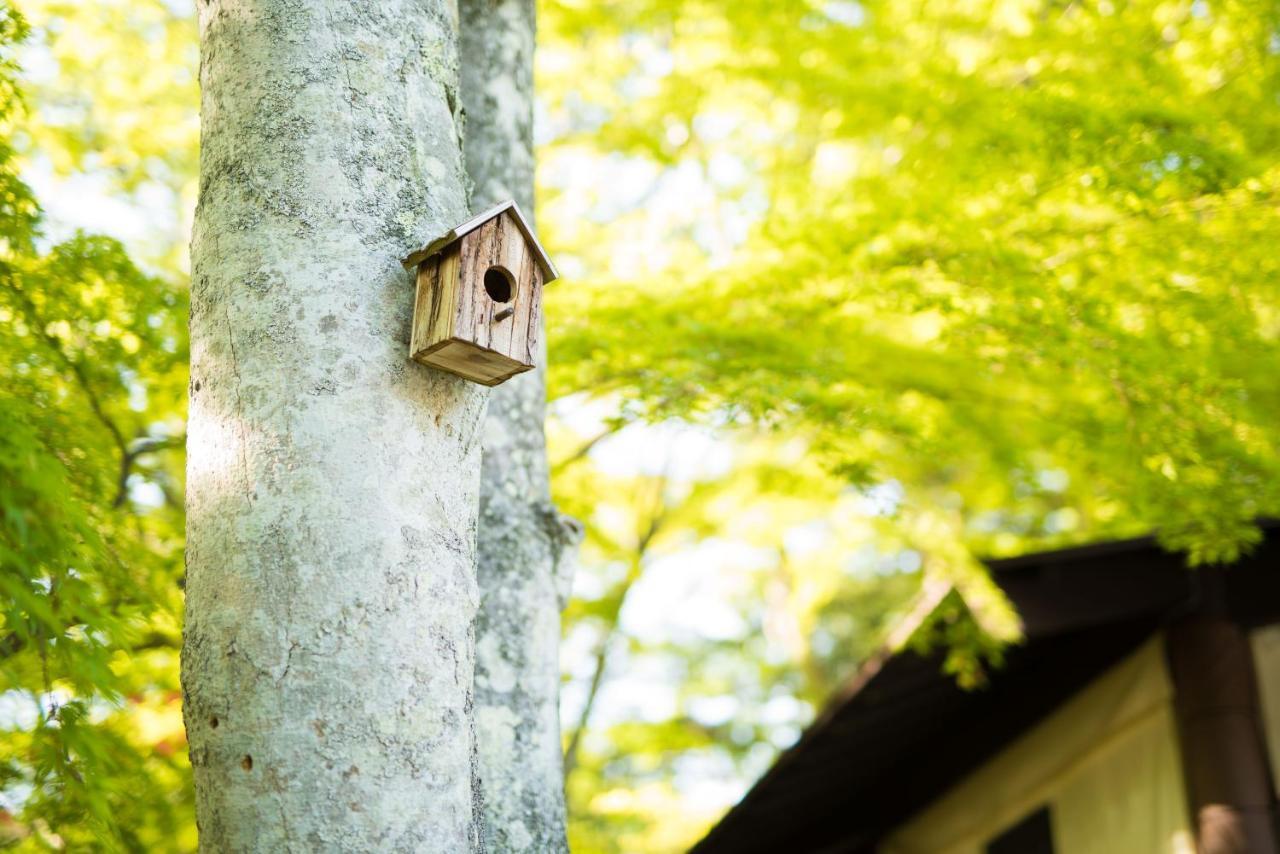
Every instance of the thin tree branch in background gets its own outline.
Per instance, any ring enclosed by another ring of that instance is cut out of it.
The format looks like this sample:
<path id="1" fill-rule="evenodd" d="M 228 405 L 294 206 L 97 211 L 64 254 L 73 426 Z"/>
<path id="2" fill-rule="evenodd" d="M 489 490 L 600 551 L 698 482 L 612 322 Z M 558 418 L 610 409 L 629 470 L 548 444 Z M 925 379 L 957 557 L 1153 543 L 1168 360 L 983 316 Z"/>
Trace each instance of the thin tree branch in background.
<path id="1" fill-rule="evenodd" d="M 611 425 L 604 430 L 581 445 L 565 458 L 553 464 L 552 469 L 553 475 L 558 474 L 571 465 L 586 457 L 594 447 L 607 438 L 617 433 L 625 424 L 618 422 Z"/>
<path id="2" fill-rule="evenodd" d="M 589 722 L 602 681 L 607 662 L 608 646 L 613 634 L 611 629 L 597 648 L 593 673 L 584 704 L 572 733 L 564 755 L 564 774 L 567 782 L 568 776 L 576 766 L 579 746 L 583 735 Z"/>
<path id="3" fill-rule="evenodd" d="M 128 446 L 120 429 L 106 413 L 97 394 L 79 363 L 71 358 L 62 348 L 61 342 L 47 331 L 47 325 L 41 316 L 37 307 L 27 294 L 17 287 L 10 278 L 9 287 L 22 307 L 31 327 L 73 375 L 84 394 L 96 419 L 107 429 L 121 456 L 121 471 L 120 482 L 122 486 L 127 477 L 128 469 L 131 464 Z M 119 507 L 123 502 L 123 488 L 113 500 L 113 507 Z"/>
<path id="4" fill-rule="evenodd" d="M 564 773 L 567 785 L 569 775 L 576 768 L 581 740 L 589 724 L 599 692 L 603 684 L 611 645 L 618 632 L 619 616 L 629 593 L 642 574 L 645 558 L 652 543 L 669 517 L 669 508 L 664 500 L 667 477 L 665 473 L 655 483 L 655 506 L 637 537 L 634 549 L 630 557 L 628 572 L 617 591 L 613 607 L 607 612 L 605 631 L 596 648 L 593 674 L 583 706 L 564 753 Z"/>
<path id="5" fill-rule="evenodd" d="M 171 448 L 179 448 L 185 445 L 185 435 L 176 437 L 142 437 L 133 442 L 122 458 L 118 483 L 117 493 L 111 505 L 115 508 L 121 507 L 127 499 L 128 481 L 134 462 L 142 455 Z"/>

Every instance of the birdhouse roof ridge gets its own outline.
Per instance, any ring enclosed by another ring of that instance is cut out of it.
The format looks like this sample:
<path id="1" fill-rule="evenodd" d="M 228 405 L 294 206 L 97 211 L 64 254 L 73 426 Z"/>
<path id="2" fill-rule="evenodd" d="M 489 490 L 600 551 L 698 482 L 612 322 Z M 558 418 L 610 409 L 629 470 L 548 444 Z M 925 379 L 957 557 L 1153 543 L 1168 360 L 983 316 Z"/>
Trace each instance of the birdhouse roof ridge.
<path id="1" fill-rule="evenodd" d="M 544 276 L 544 285 L 560 277 L 558 272 L 527 221 L 518 205 L 512 198 L 479 213 L 413 252 L 402 260 L 403 267 L 409 269 L 440 252 L 480 226 L 505 212 L 510 211 L 519 229 L 529 243 L 536 261 L 542 269 Z"/>

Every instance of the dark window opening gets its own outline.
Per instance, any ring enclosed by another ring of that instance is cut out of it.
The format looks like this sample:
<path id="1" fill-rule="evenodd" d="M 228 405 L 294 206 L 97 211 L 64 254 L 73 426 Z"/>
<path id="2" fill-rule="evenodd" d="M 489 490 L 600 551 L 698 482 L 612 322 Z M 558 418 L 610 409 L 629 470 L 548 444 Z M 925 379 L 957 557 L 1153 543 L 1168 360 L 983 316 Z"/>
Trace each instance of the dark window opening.
<path id="1" fill-rule="evenodd" d="M 986 847 L 987 854 L 1054 854 L 1051 829 L 1050 811 L 1047 806 L 1035 811 L 991 840 Z"/>

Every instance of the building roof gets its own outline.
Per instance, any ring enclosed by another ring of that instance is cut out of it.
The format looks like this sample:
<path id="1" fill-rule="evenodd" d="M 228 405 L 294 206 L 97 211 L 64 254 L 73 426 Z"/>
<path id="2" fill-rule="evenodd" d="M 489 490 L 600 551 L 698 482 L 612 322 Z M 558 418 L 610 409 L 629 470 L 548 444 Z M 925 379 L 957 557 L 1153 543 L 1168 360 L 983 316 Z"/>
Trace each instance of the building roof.
<path id="1" fill-rule="evenodd" d="M 911 651 L 884 652 L 868 661 L 800 738 L 692 850 L 696 854 L 775 852 L 872 852 L 880 839 L 1015 739 L 1137 647 L 1170 620 L 1209 603 L 1248 627 L 1280 618 L 1280 526 L 1266 524 L 1264 543 L 1232 567 L 1189 571 L 1182 556 L 1165 552 L 1150 538 L 1120 541 L 989 562 L 993 577 L 1023 618 L 1025 641 L 1007 650 L 1004 665 L 991 673 L 985 689 L 965 692 L 941 668 L 944 651 L 924 656 Z"/>
<path id="2" fill-rule="evenodd" d="M 482 212 L 438 237 L 402 259 L 403 266 L 407 269 L 411 269 L 425 260 L 442 251 L 464 236 L 500 214 L 510 211 L 518 227 L 528 242 L 532 252 L 544 275 L 544 285 L 560 277 L 558 272 L 517 204 L 514 200 L 507 200 Z"/>

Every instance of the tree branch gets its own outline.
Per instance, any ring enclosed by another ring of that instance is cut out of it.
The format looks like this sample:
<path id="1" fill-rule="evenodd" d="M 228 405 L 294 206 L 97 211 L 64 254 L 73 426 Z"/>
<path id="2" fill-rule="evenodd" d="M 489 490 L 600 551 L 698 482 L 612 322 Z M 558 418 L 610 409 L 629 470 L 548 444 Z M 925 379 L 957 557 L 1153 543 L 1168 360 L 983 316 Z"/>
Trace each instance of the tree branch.
<path id="1" fill-rule="evenodd" d="M 552 474 L 557 474 L 582 459 L 596 446 L 605 439 L 615 434 L 625 425 L 619 422 L 611 425 L 601 432 L 584 443 L 563 459 L 554 463 L 551 468 Z"/>
<path id="2" fill-rule="evenodd" d="M 127 482 L 134 463 L 138 458 L 146 454 L 175 447 L 180 447 L 185 444 L 185 435 L 173 437 L 162 437 L 144 436 L 133 441 L 122 458 L 116 496 L 111 506 L 118 508 L 122 506 L 127 498 Z"/>
<path id="3" fill-rule="evenodd" d="M 37 335 L 72 374 L 84 394 L 95 417 L 108 431 L 121 456 L 120 471 L 120 490 L 113 501 L 113 507 L 119 507 L 123 502 L 123 486 L 132 462 L 129 456 L 128 445 L 120 429 L 106 413 L 98 396 L 79 362 L 72 359 L 62 348 L 61 342 L 46 330 L 47 325 L 35 304 L 28 295 L 15 285 L 10 274 L 10 289 L 26 315 L 28 322 Z"/>
<path id="4" fill-rule="evenodd" d="M 596 700 L 603 683 L 611 645 L 618 632 L 618 622 L 622 608 L 629 593 L 642 574 L 645 558 L 652 543 L 669 517 L 667 504 L 664 499 L 666 476 L 659 479 L 656 494 L 656 506 L 638 535 L 626 577 L 622 581 L 612 608 L 606 613 L 607 621 L 604 635 L 597 646 L 593 673 L 585 701 L 564 753 L 564 775 L 567 783 L 569 775 L 576 768 L 581 740 L 589 724 Z"/>

